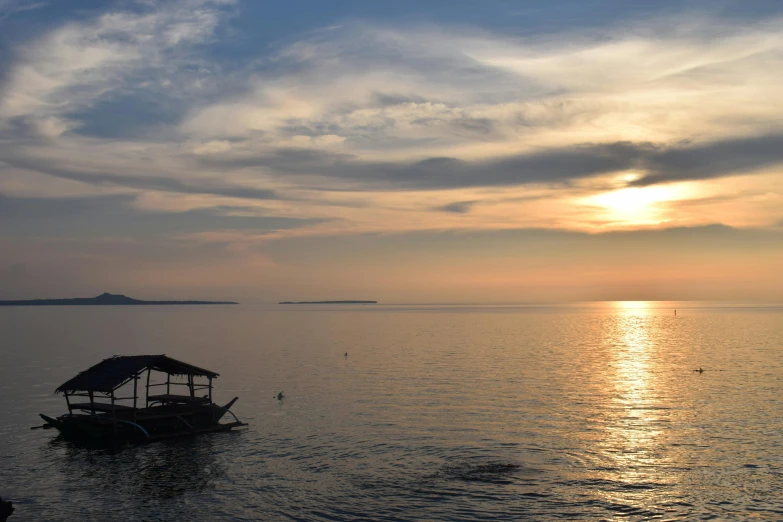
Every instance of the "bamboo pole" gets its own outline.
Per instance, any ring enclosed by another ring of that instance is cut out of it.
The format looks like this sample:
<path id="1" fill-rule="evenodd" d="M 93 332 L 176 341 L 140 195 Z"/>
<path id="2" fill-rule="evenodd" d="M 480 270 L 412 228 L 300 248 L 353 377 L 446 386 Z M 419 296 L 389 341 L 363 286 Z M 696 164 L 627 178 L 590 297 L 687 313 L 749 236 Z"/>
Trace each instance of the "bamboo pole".
<path id="1" fill-rule="evenodd" d="M 211 405 L 213 404 L 212 397 L 212 377 L 208 375 L 208 390 L 209 404 Z M 213 408 L 209 408 L 211 414 L 213 424 L 215 421 L 215 409 Z"/>
<path id="2" fill-rule="evenodd" d="M 151 370 L 149 367 L 147 370 L 146 396 L 145 397 L 145 408 L 149 408 L 149 398 L 150 376 Z"/>
<path id="3" fill-rule="evenodd" d="M 111 395 L 112 414 L 113 422 L 113 430 L 116 434 L 117 430 L 117 416 L 116 409 L 112 407 L 115 405 L 115 399 L 114 390 L 112 390 Z"/>
<path id="4" fill-rule="evenodd" d="M 195 392 L 194 385 L 194 375 L 189 373 L 188 377 L 190 396 L 192 400 L 194 397 Z M 197 407 L 194 400 L 192 403 L 192 412 L 194 416 L 194 421 L 195 419 L 195 415 L 197 408 Z"/>

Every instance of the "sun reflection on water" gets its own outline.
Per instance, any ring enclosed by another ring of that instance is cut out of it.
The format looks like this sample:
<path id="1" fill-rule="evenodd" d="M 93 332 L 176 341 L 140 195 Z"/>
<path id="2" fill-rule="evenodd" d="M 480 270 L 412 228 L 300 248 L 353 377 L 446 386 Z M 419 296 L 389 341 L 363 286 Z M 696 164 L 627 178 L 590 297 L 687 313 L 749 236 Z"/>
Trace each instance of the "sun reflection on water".
<path id="1" fill-rule="evenodd" d="M 611 399 L 607 405 L 608 414 L 605 424 L 604 457 L 610 461 L 610 467 L 614 469 L 613 477 L 630 489 L 631 493 L 625 492 L 607 493 L 607 500 L 626 503 L 645 502 L 645 485 L 667 482 L 664 471 L 665 465 L 661 449 L 661 437 L 666 420 L 662 416 L 660 383 L 656 377 L 657 358 L 656 321 L 655 309 L 650 303 L 626 301 L 614 303 L 617 312 L 610 326 L 605 340 L 610 348 L 610 383 L 606 392 Z"/>

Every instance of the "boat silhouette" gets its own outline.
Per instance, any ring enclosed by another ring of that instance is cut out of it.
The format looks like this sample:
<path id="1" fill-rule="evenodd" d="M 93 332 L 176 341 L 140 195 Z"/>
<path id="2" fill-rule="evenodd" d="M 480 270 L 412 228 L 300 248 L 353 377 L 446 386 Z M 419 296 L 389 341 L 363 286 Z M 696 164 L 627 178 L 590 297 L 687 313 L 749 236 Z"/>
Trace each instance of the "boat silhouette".
<path id="1" fill-rule="evenodd" d="M 220 374 L 162 355 L 140 355 L 136 356 L 113 356 L 80 373 L 57 388 L 55 393 L 64 393 L 69 413 L 54 418 L 43 414 L 39 416 L 47 423 L 41 428 L 55 428 L 65 437 L 95 441 L 128 440 L 150 442 L 173 437 L 229 430 L 245 425 L 229 410 L 238 399 L 234 398 L 222 407 L 212 401 L 213 381 Z M 131 396 L 118 396 L 117 391 L 131 383 L 133 390 Z M 166 375 L 166 382 L 149 382 L 153 372 Z M 138 382 L 146 374 L 145 394 L 140 395 Z M 172 387 L 185 386 L 187 394 L 172 394 Z M 151 388 L 166 386 L 165 393 L 153 394 Z M 227 413 L 234 418 L 233 422 L 219 423 Z M 207 395 L 197 396 L 204 391 Z M 87 402 L 77 402 L 80 398 Z M 199 384 L 197 378 L 203 379 Z"/>

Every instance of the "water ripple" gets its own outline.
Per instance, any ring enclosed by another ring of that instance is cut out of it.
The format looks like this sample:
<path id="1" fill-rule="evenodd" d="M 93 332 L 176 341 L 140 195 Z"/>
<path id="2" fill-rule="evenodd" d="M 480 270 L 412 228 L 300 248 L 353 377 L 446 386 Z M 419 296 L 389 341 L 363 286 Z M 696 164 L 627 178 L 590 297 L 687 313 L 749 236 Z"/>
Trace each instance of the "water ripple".
<path id="1" fill-rule="evenodd" d="M 286 311 L 247 308 L 149 311 L 5 310 L 0 315 L 7 361 L 0 369 L 0 494 L 18 506 L 13 520 L 399 520 L 708 520 L 783 519 L 783 459 L 783 425 L 779 413 L 783 391 L 783 310 L 678 307 L 678 318 L 663 309 L 579 307 L 458 309 L 442 308 Z M 38 412 L 58 413 L 62 400 L 45 391 L 103 356 L 129 354 L 163 343 L 168 354 L 220 371 L 217 398 L 241 396 L 233 411 L 251 425 L 247 430 L 116 450 L 88 448 L 55 438 L 52 432 L 30 431 Z M 270 398 L 281 388 L 287 397 L 281 402 Z"/>

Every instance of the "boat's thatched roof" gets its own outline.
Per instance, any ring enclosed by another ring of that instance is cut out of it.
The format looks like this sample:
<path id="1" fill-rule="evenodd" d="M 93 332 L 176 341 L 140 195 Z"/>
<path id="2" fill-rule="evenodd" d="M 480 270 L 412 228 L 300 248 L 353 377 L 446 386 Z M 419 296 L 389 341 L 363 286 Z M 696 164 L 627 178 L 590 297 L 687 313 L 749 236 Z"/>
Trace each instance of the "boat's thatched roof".
<path id="1" fill-rule="evenodd" d="M 141 372 L 150 369 L 174 375 L 190 375 L 216 378 L 220 374 L 179 361 L 163 355 L 138 355 L 136 356 L 116 356 L 106 359 L 77 375 L 57 388 L 55 393 L 84 391 L 103 392 L 109 393 L 125 383 Z"/>

